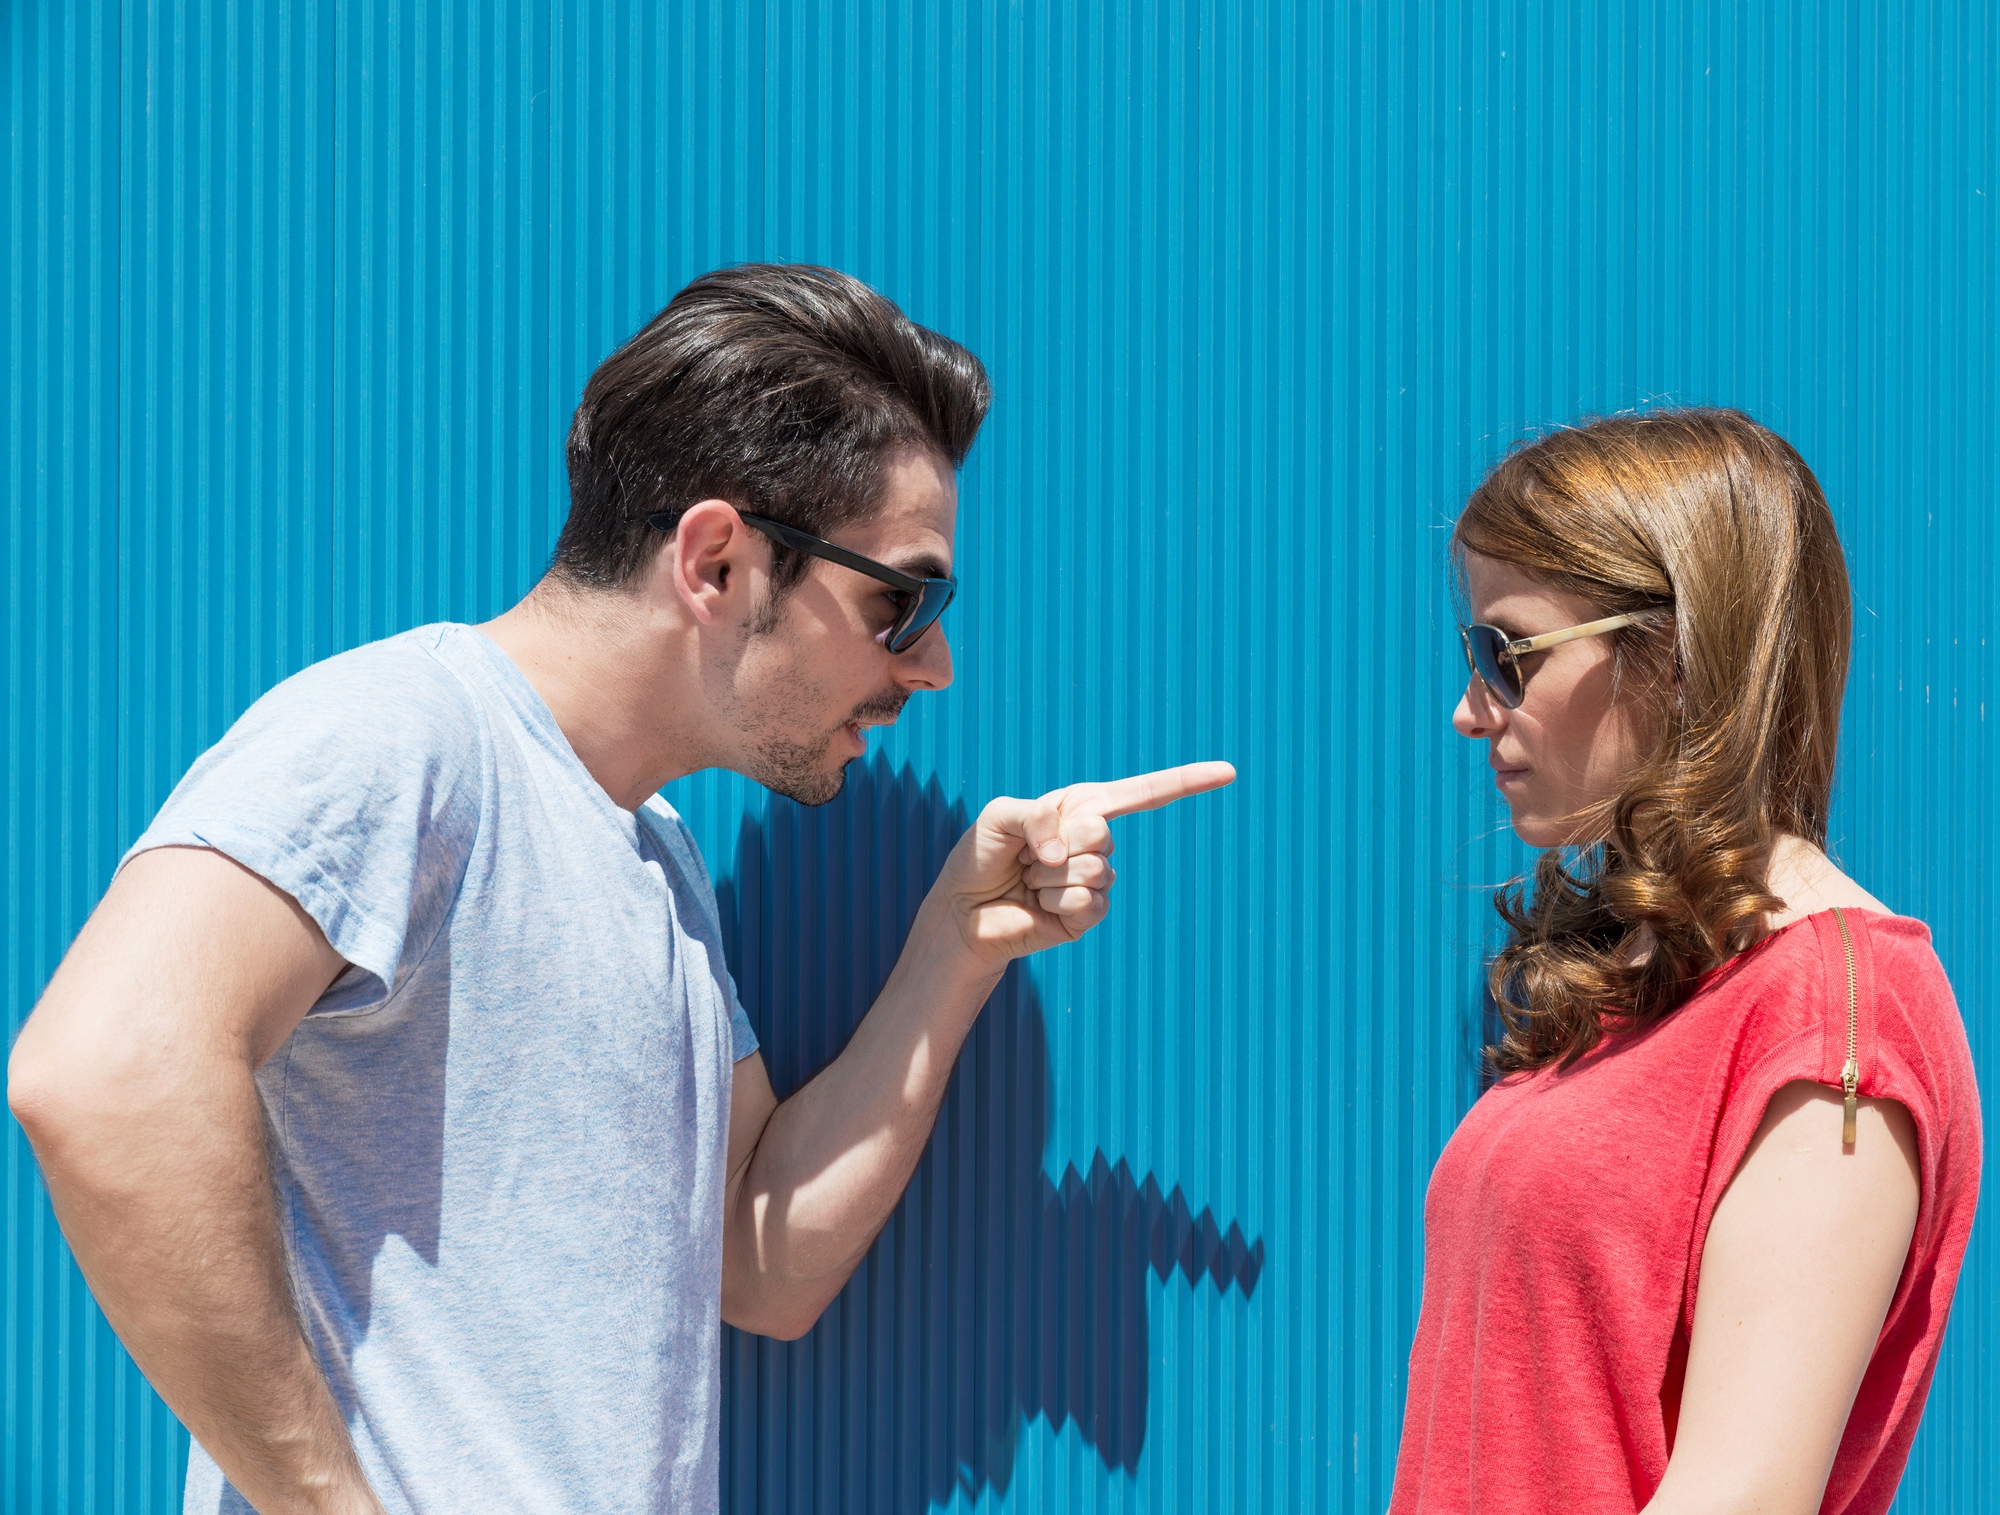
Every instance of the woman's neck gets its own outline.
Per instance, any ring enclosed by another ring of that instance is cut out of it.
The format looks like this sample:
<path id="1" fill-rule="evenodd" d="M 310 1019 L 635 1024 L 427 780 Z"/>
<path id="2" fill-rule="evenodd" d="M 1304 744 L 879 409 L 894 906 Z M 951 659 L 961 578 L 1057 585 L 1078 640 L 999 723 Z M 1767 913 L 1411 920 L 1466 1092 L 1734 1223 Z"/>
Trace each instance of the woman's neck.
<path id="1" fill-rule="evenodd" d="M 1784 902 L 1782 909 L 1767 916 L 1767 929 L 1774 931 L 1832 906 L 1872 910 L 1886 915 L 1894 913 L 1839 870 L 1820 848 L 1790 833 L 1780 833 L 1774 845 L 1766 879 L 1767 887 Z M 1635 964 L 1648 960 L 1655 942 L 1650 927 L 1641 923 L 1627 952 L 1627 962 Z"/>
<path id="2" fill-rule="evenodd" d="M 1793 834 L 1781 833 L 1774 843 L 1766 883 L 1771 892 L 1784 902 L 1783 908 L 1767 917 L 1769 928 L 1775 930 L 1833 906 L 1866 909 L 1888 914 L 1892 912 L 1837 868 L 1820 848 Z"/>

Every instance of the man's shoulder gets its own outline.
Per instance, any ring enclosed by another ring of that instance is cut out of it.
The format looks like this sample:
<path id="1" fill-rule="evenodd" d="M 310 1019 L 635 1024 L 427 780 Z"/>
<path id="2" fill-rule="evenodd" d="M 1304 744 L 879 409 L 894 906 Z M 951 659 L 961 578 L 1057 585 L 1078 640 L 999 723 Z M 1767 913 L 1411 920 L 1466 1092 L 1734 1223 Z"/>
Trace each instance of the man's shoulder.
<path id="1" fill-rule="evenodd" d="M 479 697 L 450 657 L 454 635 L 475 635 L 468 627 L 428 626 L 351 649 L 301 669 L 267 691 L 189 768 L 168 807 L 193 803 L 226 812 L 263 801 L 294 810 L 305 804 L 322 806 L 344 788 L 381 798 L 413 787 L 428 792 L 465 788 L 483 768 L 488 729 Z"/>
<path id="2" fill-rule="evenodd" d="M 476 635 L 469 628 L 426 627 L 344 652 L 301 670 L 266 693 L 188 770 L 127 856 L 158 846 L 204 846 L 223 852 L 293 897 L 315 919 L 336 951 L 387 987 L 396 984 L 414 938 L 421 952 L 455 895 L 480 824 L 489 768 L 487 720 L 465 670 L 449 666 L 453 634 Z"/>
<path id="3" fill-rule="evenodd" d="M 463 646 L 464 639 L 479 635 L 469 627 L 442 624 L 422 627 L 336 654 L 291 674 L 256 700 L 217 745 L 217 755 L 321 749 L 320 757 L 368 767 L 405 765 L 420 757 L 444 762 L 474 764 L 490 736 L 490 713 L 478 683 L 477 651 Z"/>
<path id="4" fill-rule="evenodd" d="M 304 667 L 276 685 L 252 707 L 295 703 L 321 709 L 331 706 L 363 716 L 372 723 L 393 717 L 461 719 L 472 713 L 478 702 L 465 676 L 463 639 L 478 634 L 468 627 L 439 622 L 352 648 Z"/>

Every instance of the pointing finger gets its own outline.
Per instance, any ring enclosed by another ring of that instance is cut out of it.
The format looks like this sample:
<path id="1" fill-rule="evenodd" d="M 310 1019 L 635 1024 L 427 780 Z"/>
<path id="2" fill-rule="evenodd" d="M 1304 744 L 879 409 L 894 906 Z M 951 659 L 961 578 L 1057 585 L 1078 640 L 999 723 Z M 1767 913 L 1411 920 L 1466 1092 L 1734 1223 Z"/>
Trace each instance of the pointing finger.
<path id="1" fill-rule="evenodd" d="M 1227 785 L 1236 778 L 1232 764 L 1212 760 L 1125 778 L 1095 786 L 1095 794 L 1081 795 L 1073 788 L 1065 798 L 1075 811 L 1109 819 L 1161 807 L 1180 799 Z"/>

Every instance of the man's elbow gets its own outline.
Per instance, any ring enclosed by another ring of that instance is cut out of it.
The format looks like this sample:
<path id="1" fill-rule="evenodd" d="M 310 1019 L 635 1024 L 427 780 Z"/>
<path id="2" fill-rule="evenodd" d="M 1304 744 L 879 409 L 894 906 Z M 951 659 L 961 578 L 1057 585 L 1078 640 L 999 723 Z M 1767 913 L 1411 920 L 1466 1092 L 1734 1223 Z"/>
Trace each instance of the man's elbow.
<path id="1" fill-rule="evenodd" d="M 8 1061 L 8 1107 L 41 1158 L 63 1151 L 81 1152 L 99 1145 L 112 1129 L 128 1124 L 127 1116 L 142 1110 L 155 1116 L 171 1102 L 171 1091 L 162 1086 L 162 1070 L 135 1047 L 105 1045 L 101 1039 L 31 1022 L 21 1032 Z"/>
<path id="2" fill-rule="evenodd" d="M 38 1151 L 74 1126 L 83 1112 L 77 1072 L 62 1058 L 53 1054 L 26 1030 L 9 1057 L 7 1086 L 8 1108 Z"/>
<path id="3" fill-rule="evenodd" d="M 722 1320 L 738 1330 L 783 1341 L 799 1340 L 813 1329 L 828 1302 L 815 1296 L 809 1298 L 766 1281 L 762 1286 L 724 1290 Z"/>
<path id="4" fill-rule="evenodd" d="M 742 1325 L 737 1328 L 754 1334 L 785 1342 L 797 1341 L 808 1334 L 817 1321 L 818 1313 L 810 1315 L 778 1315 L 755 1324 Z"/>

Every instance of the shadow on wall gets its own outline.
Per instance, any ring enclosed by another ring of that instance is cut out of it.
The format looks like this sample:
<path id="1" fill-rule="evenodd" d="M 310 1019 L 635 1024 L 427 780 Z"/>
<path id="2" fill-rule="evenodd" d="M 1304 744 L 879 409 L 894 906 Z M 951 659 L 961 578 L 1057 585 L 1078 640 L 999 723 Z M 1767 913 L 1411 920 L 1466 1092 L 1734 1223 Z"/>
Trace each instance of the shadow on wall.
<path id="1" fill-rule="evenodd" d="M 1039 1415 L 1056 1431 L 1072 1421 L 1109 1470 L 1136 1471 L 1145 1440 L 1150 1366 L 1147 1275 L 1251 1298 L 1264 1264 L 1264 1243 L 1193 1209 L 1180 1191 L 1097 1152 L 1086 1174 L 1070 1166 L 1056 1184 L 1042 1170 L 1050 1101 L 1044 1014 L 1031 979 L 1016 964 L 993 995 L 958 1064 L 935 1133 L 904 1200 L 853 1279 L 807 1338 L 787 1344 L 727 1331 L 724 1348 L 723 1507 L 729 1511 L 921 1512 L 960 1493 L 1006 1492 L 1021 1426 Z M 781 1097 L 801 1086 L 843 1047 L 887 974 L 926 889 L 969 818 L 937 788 L 878 759 L 852 767 L 843 797 L 815 811 L 781 801 L 743 823 L 733 871 L 718 887 L 727 951 Z"/>

